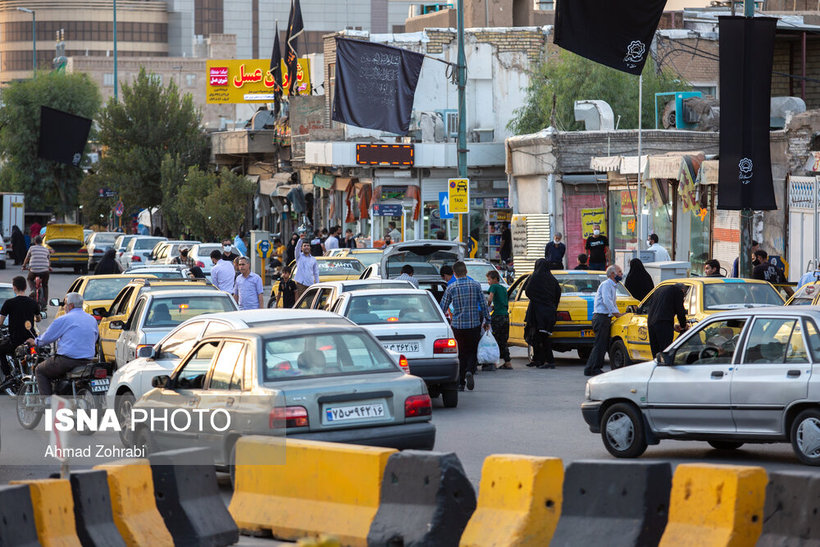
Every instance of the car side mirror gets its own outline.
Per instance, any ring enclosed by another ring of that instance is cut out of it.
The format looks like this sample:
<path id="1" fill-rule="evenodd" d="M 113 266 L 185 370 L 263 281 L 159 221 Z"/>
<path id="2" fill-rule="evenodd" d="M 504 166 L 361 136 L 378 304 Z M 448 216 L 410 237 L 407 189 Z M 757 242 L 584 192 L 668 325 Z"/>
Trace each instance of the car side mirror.
<path id="1" fill-rule="evenodd" d="M 156 354 L 155 350 L 153 346 L 142 346 L 137 351 L 137 358 L 145 358 L 150 359 L 154 358 L 155 354 Z"/>
<path id="2" fill-rule="evenodd" d="M 124 322 L 121 320 L 114 320 L 109 323 L 109 328 L 116 330 L 122 330 L 124 327 Z"/>
<path id="3" fill-rule="evenodd" d="M 52 298 L 51 300 L 50 298 L 49 304 L 52 306 L 58 307 L 63 305 L 63 302 L 56 298 Z"/>
<path id="4" fill-rule="evenodd" d="M 99 317 L 107 317 L 108 313 L 107 309 L 102 307 L 98 307 L 100 308 L 95 308 L 92 310 L 92 314 Z"/>
<path id="5" fill-rule="evenodd" d="M 656 356 L 656 360 L 659 365 L 670 366 L 674 365 L 674 353 L 670 351 L 660 351 Z"/>
<path id="6" fill-rule="evenodd" d="M 153 377 L 151 383 L 152 387 L 163 388 L 167 388 L 171 387 L 172 382 L 168 375 L 157 376 Z"/>
<path id="7" fill-rule="evenodd" d="M 630 305 L 626 307 L 625 312 L 626 313 L 637 313 L 637 306 L 635 305 Z"/>

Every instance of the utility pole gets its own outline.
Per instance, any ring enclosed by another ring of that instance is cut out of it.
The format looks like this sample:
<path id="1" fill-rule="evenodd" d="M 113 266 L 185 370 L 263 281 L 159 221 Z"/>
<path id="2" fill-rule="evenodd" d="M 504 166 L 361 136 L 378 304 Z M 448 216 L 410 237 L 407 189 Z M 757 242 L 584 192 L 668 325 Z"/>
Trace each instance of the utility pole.
<path id="1" fill-rule="evenodd" d="M 457 145 L 458 173 L 459 178 L 467 178 L 467 155 L 466 132 L 466 62 L 464 36 L 464 24 L 463 13 L 464 9 L 463 0 L 458 0 L 457 5 L 457 30 L 458 52 L 457 67 L 458 93 L 458 141 Z M 468 199 L 468 211 L 464 220 L 465 230 L 462 236 L 465 243 L 469 245 L 470 241 L 469 204 Z"/>
<path id="2" fill-rule="evenodd" d="M 751 256 L 752 242 L 753 218 L 753 211 L 750 209 L 742 209 L 740 213 L 740 256 L 738 262 L 738 275 L 742 278 L 751 278 L 753 273 L 752 270 L 752 260 Z M 744 17 L 754 17 L 754 0 L 745 0 L 744 7 Z M 749 51 L 744 51 L 744 56 L 749 54 Z"/>
<path id="3" fill-rule="evenodd" d="M 117 32 L 117 5 L 116 0 L 113 0 L 113 61 L 114 97 L 115 103 L 118 99 L 118 55 Z"/>

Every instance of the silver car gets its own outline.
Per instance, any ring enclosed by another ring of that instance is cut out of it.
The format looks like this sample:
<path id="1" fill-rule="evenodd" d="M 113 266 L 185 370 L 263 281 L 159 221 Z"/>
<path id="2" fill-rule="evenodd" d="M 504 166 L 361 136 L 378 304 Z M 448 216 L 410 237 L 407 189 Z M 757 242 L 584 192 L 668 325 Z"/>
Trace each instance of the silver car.
<path id="1" fill-rule="evenodd" d="M 351 325 L 317 325 L 305 320 L 285 327 L 281 325 L 224 332 L 205 337 L 196 344 L 171 375 L 153 379 L 155 387 L 133 406 L 136 410 L 158 413 L 182 409 L 214 415 L 218 412 L 231 416 L 226 431 L 224 417 L 217 425 L 205 418 L 204 426 L 152 428 L 134 420 L 136 445 L 146 447 L 148 452 L 195 445 L 211 447 L 218 465 L 229 465 L 233 458 L 233 448 L 237 439 L 244 435 L 285 435 L 296 438 L 398 448 L 433 449 L 436 429 L 431 422 L 432 406 L 423 381 L 402 371 L 389 354 L 365 329 Z"/>
<path id="2" fill-rule="evenodd" d="M 654 360 L 619 369 L 591 378 L 587 383 L 582 415 L 593 433 L 600 433 L 606 449 L 616 457 L 628 458 L 640 456 L 649 445 L 665 439 L 706 441 L 716 449 L 733 450 L 745 443 L 790 442 L 798 459 L 807 465 L 820 465 L 820 376 L 814 376 L 814 367 L 820 364 L 820 307 L 772 307 L 721 312 L 710 316 L 682 335 Z"/>
<path id="3" fill-rule="evenodd" d="M 93 270 L 102 258 L 105 252 L 109 248 L 114 248 L 116 239 L 122 235 L 116 232 L 94 232 L 86 239 L 86 247 L 89 255 L 88 266 L 89 270 Z"/>
<path id="4" fill-rule="evenodd" d="M 152 251 L 151 255 L 149 255 L 149 263 L 157 265 L 172 264 L 174 259 L 180 255 L 180 249 L 184 246 L 190 250 L 193 246 L 199 244 L 199 241 L 187 240 L 171 240 L 158 243 Z"/>
<path id="5" fill-rule="evenodd" d="M 137 235 L 129 241 L 125 250 L 118 258 L 122 267 L 127 270 L 133 263 L 140 263 L 144 264 L 148 263 L 150 254 L 158 242 L 167 240 L 167 238 L 161 237 Z"/>
<path id="6" fill-rule="evenodd" d="M 121 329 L 122 331 L 116 343 L 115 358 L 118 367 L 135 358 L 139 348 L 145 346 L 153 346 L 169 332 L 186 320 L 201 314 L 234 311 L 238 309 L 235 300 L 228 294 L 220 291 L 206 290 L 190 290 L 182 292 L 175 290 L 158 290 L 148 292 L 140 296 L 135 304 L 132 312 L 126 321 L 112 321 L 109 325 L 111 329 Z"/>

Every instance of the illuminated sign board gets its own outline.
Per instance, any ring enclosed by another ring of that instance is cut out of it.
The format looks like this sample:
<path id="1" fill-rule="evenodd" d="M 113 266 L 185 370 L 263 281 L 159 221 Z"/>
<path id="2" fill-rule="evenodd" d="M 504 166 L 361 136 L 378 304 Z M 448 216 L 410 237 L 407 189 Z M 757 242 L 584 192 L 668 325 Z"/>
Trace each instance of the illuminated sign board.
<path id="1" fill-rule="evenodd" d="M 258 59 L 260 60 L 207 60 L 206 65 L 206 80 L 207 84 L 206 95 L 207 103 L 214 104 L 268 103 L 274 101 L 274 82 L 273 77 L 269 72 L 270 60 Z M 309 72 L 309 59 L 298 59 L 297 82 L 299 95 L 310 95 L 311 90 Z M 284 95 L 287 95 L 289 77 L 283 60 L 281 67 L 283 78 Z"/>
<path id="2" fill-rule="evenodd" d="M 360 165 L 379 165 L 402 166 L 413 166 L 414 162 L 414 146 L 410 144 L 356 144 L 356 163 Z"/>

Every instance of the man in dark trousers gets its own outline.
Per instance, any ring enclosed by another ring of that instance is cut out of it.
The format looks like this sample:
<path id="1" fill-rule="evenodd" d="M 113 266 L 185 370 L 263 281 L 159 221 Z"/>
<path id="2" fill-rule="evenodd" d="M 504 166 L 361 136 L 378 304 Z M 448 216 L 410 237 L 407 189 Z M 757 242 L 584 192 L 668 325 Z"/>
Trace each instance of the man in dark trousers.
<path id="1" fill-rule="evenodd" d="M 659 287 L 650 298 L 647 320 L 648 330 L 651 351 L 653 356 L 662 351 L 673 341 L 674 331 L 683 332 L 687 327 L 686 310 L 684 306 L 685 289 L 683 284 L 677 283 Z M 677 317 L 679 325 L 674 327 L 674 318 Z"/>
<path id="2" fill-rule="evenodd" d="M 595 336 L 593 348 L 588 358 L 584 371 L 584 376 L 593 376 L 601 374 L 605 355 L 609 349 L 611 318 L 621 316 L 617 303 L 617 286 L 622 280 L 622 268 L 617 265 L 613 265 L 606 269 L 607 279 L 599 285 L 594 300 L 592 324 Z"/>
<path id="3" fill-rule="evenodd" d="M 590 269 L 604 271 L 607 267 L 607 263 L 608 247 L 609 245 L 607 236 L 601 234 L 600 225 L 593 225 L 593 235 L 587 238 L 585 246 L 588 256 L 588 264 Z"/>
<path id="4" fill-rule="evenodd" d="M 545 249 L 545 258 L 547 261 L 550 269 L 555 270 L 563 270 L 563 261 L 566 250 L 566 246 L 562 241 L 562 233 L 558 232 L 554 236 L 553 240 L 547 243 Z"/>

